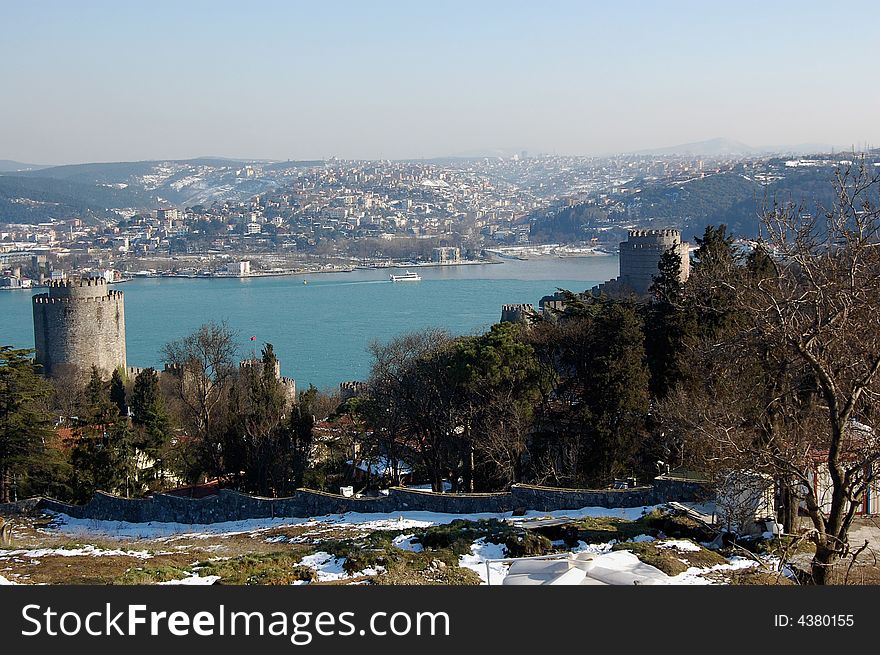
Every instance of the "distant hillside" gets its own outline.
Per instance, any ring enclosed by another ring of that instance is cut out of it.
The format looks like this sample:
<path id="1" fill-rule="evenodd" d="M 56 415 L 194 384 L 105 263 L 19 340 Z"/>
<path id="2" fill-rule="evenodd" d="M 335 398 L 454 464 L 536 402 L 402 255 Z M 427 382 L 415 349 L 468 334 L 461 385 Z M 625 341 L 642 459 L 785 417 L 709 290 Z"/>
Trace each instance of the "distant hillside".
<path id="1" fill-rule="evenodd" d="M 706 225 L 725 223 L 736 236 L 753 237 L 758 235 L 761 209 L 776 201 L 803 205 L 807 211 L 814 211 L 817 205 L 828 206 L 833 202 L 832 181 L 833 172 L 828 168 L 800 168 L 787 171 L 785 178 L 765 186 L 738 173 L 725 173 L 677 184 L 633 182 L 630 187 L 640 190 L 616 196 L 615 200 L 624 211 L 613 218 L 614 223 L 633 223 L 680 228 L 686 240 L 701 235 Z M 537 241 L 553 242 L 582 240 L 591 230 L 609 225 L 610 220 L 607 212 L 587 202 L 563 209 L 550 216 L 536 218 L 531 227 L 532 237 Z"/>
<path id="2" fill-rule="evenodd" d="M 62 219 L 71 217 L 94 218 L 112 217 L 111 208 L 144 207 L 155 204 L 156 198 L 138 190 L 119 189 L 91 184 L 85 184 L 68 180 L 2 175 L 0 179 L 0 223 L 35 223 L 53 219 Z"/>
<path id="3" fill-rule="evenodd" d="M 244 200 L 277 187 L 275 179 L 241 175 L 245 162 L 219 158 L 199 158 L 187 160 L 91 163 L 59 166 L 17 173 L 7 178 L 1 177 L 6 200 L 0 208 L 0 222 L 38 222 L 57 217 L 58 212 L 77 217 L 78 206 L 90 216 L 107 216 L 110 209 L 131 208 L 146 210 L 153 209 L 159 204 L 169 204 L 180 207 L 229 200 Z M 290 162 L 278 166 L 300 166 L 308 163 Z M 263 166 L 265 162 L 250 162 Z"/>
<path id="4" fill-rule="evenodd" d="M 748 156 L 757 154 L 757 150 L 743 143 L 734 140 L 722 138 L 717 138 L 709 140 L 637 151 L 631 154 L 654 155 L 683 155 L 708 157 L 725 156 Z"/>
<path id="5" fill-rule="evenodd" d="M 723 138 L 717 138 L 709 140 L 650 149 L 640 150 L 629 154 L 643 155 L 709 157 L 746 157 L 777 154 L 817 154 L 843 150 L 828 144 L 816 143 L 769 145 L 754 147 L 735 140 Z"/>
<path id="6" fill-rule="evenodd" d="M 0 173 L 26 171 L 28 171 L 46 168 L 46 166 L 24 163 L 12 160 L 0 160 Z"/>

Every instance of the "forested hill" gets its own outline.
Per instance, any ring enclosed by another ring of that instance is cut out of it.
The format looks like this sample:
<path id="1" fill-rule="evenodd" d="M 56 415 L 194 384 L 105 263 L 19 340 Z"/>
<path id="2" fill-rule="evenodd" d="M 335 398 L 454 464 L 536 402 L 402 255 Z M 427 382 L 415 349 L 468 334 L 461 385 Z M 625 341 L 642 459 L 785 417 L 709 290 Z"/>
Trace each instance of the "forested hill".
<path id="1" fill-rule="evenodd" d="M 601 205 L 593 199 L 544 216 L 536 215 L 532 221 L 531 234 L 535 241 L 557 242 L 581 240 L 593 234 L 597 228 L 627 223 L 681 228 L 685 240 L 701 234 L 707 224 L 727 224 L 734 234 L 744 237 L 757 236 L 762 208 L 777 202 L 792 202 L 803 206 L 805 211 L 814 212 L 817 205 L 828 206 L 832 201 L 832 183 L 834 172 L 831 167 L 784 169 L 784 177 L 765 184 L 741 173 L 729 172 L 677 183 L 660 183 L 641 180 L 629 183 L 627 192 L 611 195 L 611 205 Z"/>
<path id="2" fill-rule="evenodd" d="M 148 207 L 155 204 L 155 197 L 144 191 L 126 188 L 120 189 L 102 185 L 50 178 L 0 175 L 0 223 L 36 223 L 52 219 L 63 219 L 73 217 L 88 219 L 108 218 L 116 215 L 109 209 L 129 207 Z"/>
<path id="3" fill-rule="evenodd" d="M 275 186 L 277 182 L 265 178 L 259 179 L 238 173 L 246 166 L 244 162 L 215 158 L 184 160 L 94 163 L 57 166 L 38 170 L 17 172 L 0 176 L 0 223 L 18 222 L 35 223 L 51 219 L 78 217 L 88 219 L 112 216 L 110 210 L 129 208 L 139 210 L 152 209 L 161 204 L 180 206 L 206 203 L 231 199 L 244 200 Z"/>

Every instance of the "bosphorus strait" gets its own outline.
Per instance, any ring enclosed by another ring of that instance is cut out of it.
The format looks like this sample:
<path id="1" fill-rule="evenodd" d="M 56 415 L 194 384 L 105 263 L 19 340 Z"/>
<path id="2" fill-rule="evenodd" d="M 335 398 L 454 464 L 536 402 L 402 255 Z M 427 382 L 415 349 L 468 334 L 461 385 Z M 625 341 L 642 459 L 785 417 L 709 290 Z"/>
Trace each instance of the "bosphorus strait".
<path id="1" fill-rule="evenodd" d="M 418 268 L 422 281 L 402 285 L 389 282 L 389 269 L 279 277 L 230 279 L 186 279 L 164 278 L 136 279 L 116 286 L 126 294 L 126 336 L 129 366 L 162 368 L 162 345 L 188 334 L 207 321 L 226 321 L 237 333 L 242 359 L 269 341 L 281 360 L 282 374 L 295 378 L 301 389 L 311 383 L 320 389 L 334 387 L 344 380 L 365 378 L 369 369 L 368 344 L 375 339 L 385 341 L 404 332 L 429 327 L 442 327 L 457 335 L 482 332 L 499 319 L 502 303 L 536 303 L 559 287 L 580 291 L 617 275 L 617 256 L 566 257 L 545 257 L 506 261 L 502 264 Z M 27 348 L 34 347 L 31 293 L 26 291 L 0 292 L 0 343 Z"/>

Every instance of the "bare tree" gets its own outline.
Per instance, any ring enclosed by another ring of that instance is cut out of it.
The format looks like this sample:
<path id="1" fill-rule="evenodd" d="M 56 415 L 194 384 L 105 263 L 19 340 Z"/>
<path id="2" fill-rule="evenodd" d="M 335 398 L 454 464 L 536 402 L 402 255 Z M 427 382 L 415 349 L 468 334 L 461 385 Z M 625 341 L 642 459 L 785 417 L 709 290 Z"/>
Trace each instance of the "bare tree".
<path id="1" fill-rule="evenodd" d="M 773 262 L 757 272 L 715 276 L 711 283 L 729 292 L 740 330 L 732 336 L 697 346 L 703 352 L 698 359 L 710 367 L 704 373 L 704 396 L 697 399 L 696 383 L 681 389 L 666 407 L 666 415 L 677 417 L 681 428 L 691 431 L 691 447 L 703 448 L 702 460 L 724 468 L 745 467 L 770 473 L 785 482 L 809 517 L 815 551 L 811 572 L 815 582 L 824 585 L 835 562 L 849 553 L 848 531 L 869 487 L 876 481 L 880 447 L 875 402 L 880 392 L 880 260 L 878 192 L 880 181 L 864 160 L 838 170 L 834 179 L 835 199 L 832 207 L 808 214 L 793 204 L 778 204 L 764 212 L 765 247 Z"/>
<path id="2" fill-rule="evenodd" d="M 164 360 L 172 379 L 175 396 L 183 410 L 184 422 L 207 449 L 206 457 L 210 457 L 214 474 L 220 472 L 222 453 L 217 452 L 222 421 L 222 401 L 226 396 L 235 374 L 236 334 L 224 323 L 209 323 L 202 326 L 195 332 L 179 340 L 166 344 L 163 350 Z"/>

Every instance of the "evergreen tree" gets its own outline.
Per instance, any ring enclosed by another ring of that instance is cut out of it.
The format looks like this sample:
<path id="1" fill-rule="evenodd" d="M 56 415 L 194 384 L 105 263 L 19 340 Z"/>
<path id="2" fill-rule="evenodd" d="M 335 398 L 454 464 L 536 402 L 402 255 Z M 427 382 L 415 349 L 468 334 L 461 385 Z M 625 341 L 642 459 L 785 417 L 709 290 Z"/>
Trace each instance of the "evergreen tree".
<path id="1" fill-rule="evenodd" d="M 699 246 L 694 255 L 694 264 L 688 285 L 688 304 L 695 311 L 700 333 L 710 339 L 719 339 L 737 330 L 740 317 L 735 308 L 735 288 L 743 273 L 739 258 L 733 245 L 733 237 L 727 234 L 726 225 L 715 227 L 709 224 L 705 229 L 703 237 L 695 239 Z"/>
<path id="2" fill-rule="evenodd" d="M 584 375 L 584 397 L 587 410 L 587 438 L 582 445 L 585 449 L 580 458 L 583 479 L 590 485 L 608 484 L 613 478 L 639 469 L 642 452 L 647 448 L 645 422 L 649 407 L 649 373 L 645 362 L 644 335 L 637 309 L 630 303 L 608 303 L 596 318 L 591 341 L 592 360 Z"/>
<path id="3" fill-rule="evenodd" d="M 746 261 L 746 268 L 756 281 L 777 278 L 779 271 L 770 253 L 764 244 L 759 243 L 748 255 Z"/>
<path id="4" fill-rule="evenodd" d="M 645 308 L 645 344 L 647 359 L 651 374 L 651 391 L 654 398 L 664 398 L 674 385 L 680 381 L 683 375 L 681 355 L 688 341 L 698 331 L 693 311 L 684 304 L 684 285 L 681 281 L 681 258 L 674 249 L 669 249 L 662 256 L 658 266 L 659 275 L 655 277 L 651 289 L 652 300 Z"/>
<path id="5" fill-rule="evenodd" d="M 110 399 L 110 385 L 102 379 L 97 368 L 93 367 L 85 391 L 85 401 L 74 428 L 75 442 L 71 452 L 71 463 L 73 467 L 71 486 L 76 499 L 86 503 L 97 490 L 129 496 L 141 492 L 135 483 L 135 451 L 128 417 L 120 414 L 118 405 Z"/>
<path id="6" fill-rule="evenodd" d="M 290 464 L 291 482 L 294 489 L 302 486 L 304 474 L 309 465 L 309 456 L 313 440 L 313 433 L 315 422 L 314 407 L 318 392 L 314 386 L 310 385 L 308 390 L 300 392 L 296 403 L 291 413 L 288 430 L 291 457 Z"/>
<path id="7" fill-rule="evenodd" d="M 286 486 L 286 463 L 289 453 L 282 424 L 287 404 L 282 384 L 276 375 L 277 360 L 272 344 L 267 343 L 263 350 L 260 365 L 247 367 L 243 370 L 237 384 L 233 387 L 232 404 L 237 409 L 233 440 L 238 439 L 241 443 L 246 487 L 263 495 L 269 495 Z M 230 444 L 229 453 L 236 452 L 235 444 Z"/>
<path id="8" fill-rule="evenodd" d="M 114 369 L 110 380 L 109 395 L 110 399 L 116 406 L 120 415 L 125 417 L 128 413 L 128 407 L 126 403 L 126 393 L 125 384 L 119 369 Z"/>
<path id="9" fill-rule="evenodd" d="M 702 238 L 696 237 L 698 247 L 694 254 L 694 272 L 709 275 L 715 275 L 729 268 L 736 263 L 736 255 L 733 245 L 733 237 L 727 233 L 727 226 L 722 224 L 717 227 L 707 224 Z"/>
<path id="10" fill-rule="evenodd" d="M 29 350 L 14 349 L 10 346 L 0 346 L 0 502 L 9 502 L 20 488 L 26 487 L 40 493 L 41 479 L 40 471 L 47 458 L 47 447 L 53 436 L 51 417 L 41 404 L 51 394 L 51 387 L 34 372 Z"/>
<path id="11" fill-rule="evenodd" d="M 171 430 L 170 419 L 159 386 L 159 380 L 157 372 L 151 367 L 138 374 L 135 380 L 130 399 L 130 405 L 133 423 L 138 434 L 135 442 L 138 447 L 153 456 L 167 445 Z"/>

